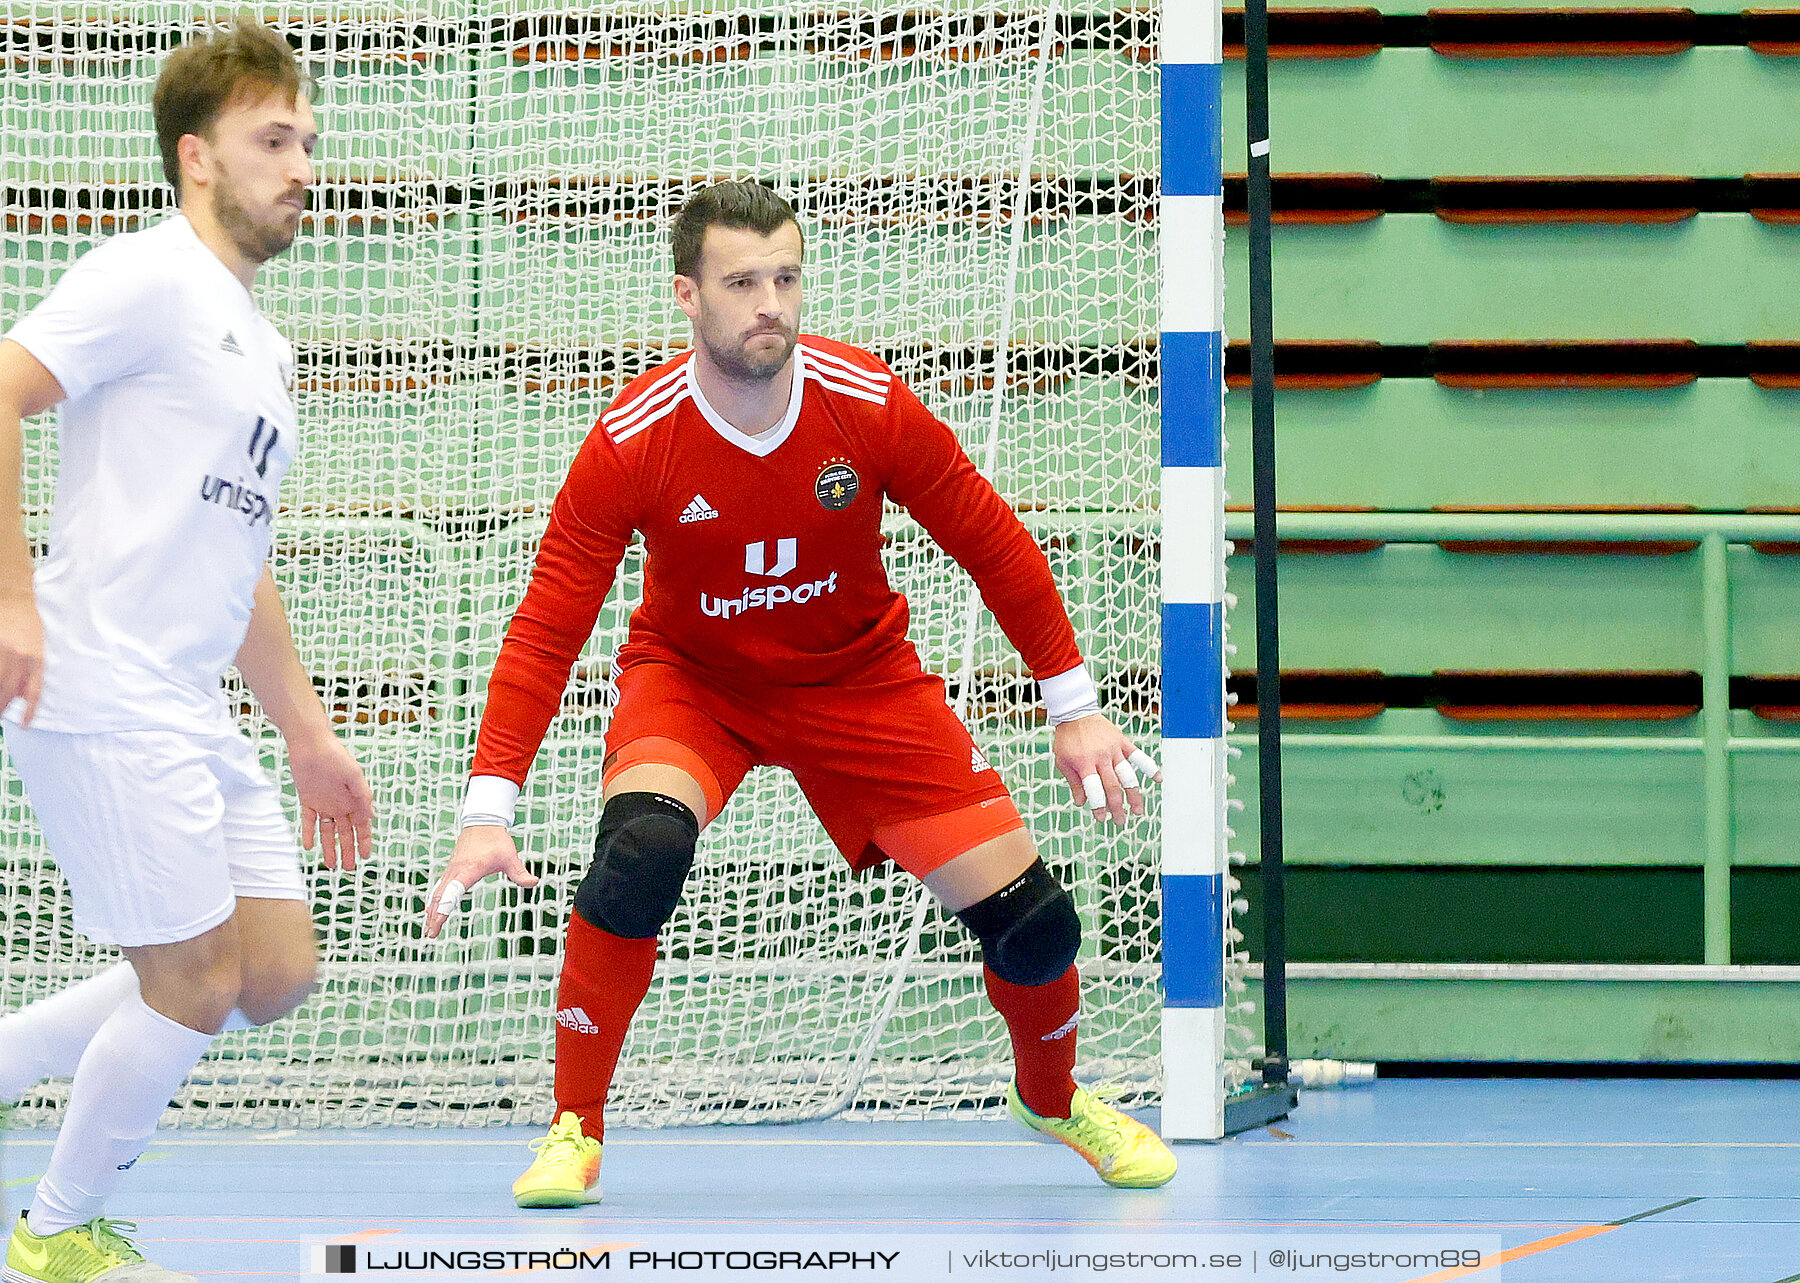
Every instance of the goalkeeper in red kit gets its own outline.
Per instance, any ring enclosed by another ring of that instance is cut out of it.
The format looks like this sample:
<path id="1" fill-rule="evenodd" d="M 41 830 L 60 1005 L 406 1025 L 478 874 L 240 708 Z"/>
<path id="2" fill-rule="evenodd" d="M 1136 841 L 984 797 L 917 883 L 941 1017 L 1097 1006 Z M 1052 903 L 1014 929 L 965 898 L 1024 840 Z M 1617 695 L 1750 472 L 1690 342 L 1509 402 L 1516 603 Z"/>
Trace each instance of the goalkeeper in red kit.
<path id="1" fill-rule="evenodd" d="M 559 986 L 555 1073 L 556 1120 L 513 1192 L 520 1207 L 564 1207 L 598 1201 L 604 1103 L 629 1024 L 653 977 L 659 932 L 675 910 L 702 831 L 752 767 L 776 763 L 791 770 L 834 843 L 856 870 L 889 858 L 920 879 L 981 941 L 987 992 L 1008 1026 L 1017 1068 L 1008 1101 L 1014 1119 L 1077 1150 L 1109 1185 L 1153 1188 L 1174 1176 L 1175 1157 L 1152 1131 L 1075 1085 L 1080 923 L 1069 895 L 1041 860 L 1006 789 L 907 640 L 908 604 L 889 585 L 881 559 L 883 500 L 896 500 L 972 575 L 988 605 L 1039 681 L 1051 717 L 1057 766 L 1097 819 L 1142 814 L 1141 781 L 1157 769 L 1102 713 L 1044 554 L 941 422 L 874 355 L 799 331 L 804 237 L 790 205 L 762 184 L 726 181 L 699 192 L 674 221 L 674 294 L 693 325 L 693 348 L 631 382 L 587 437 L 556 500 L 529 585 L 494 666 L 454 854 L 426 906 L 426 935 L 435 936 L 468 888 L 494 872 L 533 886 L 510 833 L 517 797 L 635 530 L 648 552 L 643 594 L 617 661 L 618 702 L 606 733 L 603 806 L 592 864 L 574 896 Z"/>

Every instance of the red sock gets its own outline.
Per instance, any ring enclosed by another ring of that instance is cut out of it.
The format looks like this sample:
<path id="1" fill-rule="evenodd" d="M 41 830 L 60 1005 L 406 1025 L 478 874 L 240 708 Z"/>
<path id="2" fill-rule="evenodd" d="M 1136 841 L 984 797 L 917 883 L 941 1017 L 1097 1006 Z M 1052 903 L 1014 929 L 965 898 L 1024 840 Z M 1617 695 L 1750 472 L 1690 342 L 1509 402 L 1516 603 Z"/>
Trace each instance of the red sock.
<path id="1" fill-rule="evenodd" d="M 564 957 L 558 991 L 554 1087 L 557 1112 L 572 1111 L 581 1117 L 585 1133 L 596 1140 L 604 1140 L 604 1106 L 627 1030 L 650 985 L 657 955 L 657 939 L 623 939 L 585 921 L 579 914 L 571 913 L 565 937 Z"/>
<path id="2" fill-rule="evenodd" d="M 1079 986 L 1078 972 L 1072 964 L 1061 977 L 1043 986 L 1014 986 L 984 966 L 984 976 L 990 1000 L 1006 1021 L 1013 1045 L 1019 1093 L 1025 1105 L 1040 1117 L 1069 1118 L 1075 1084 L 1072 1074 L 1076 1056 Z"/>

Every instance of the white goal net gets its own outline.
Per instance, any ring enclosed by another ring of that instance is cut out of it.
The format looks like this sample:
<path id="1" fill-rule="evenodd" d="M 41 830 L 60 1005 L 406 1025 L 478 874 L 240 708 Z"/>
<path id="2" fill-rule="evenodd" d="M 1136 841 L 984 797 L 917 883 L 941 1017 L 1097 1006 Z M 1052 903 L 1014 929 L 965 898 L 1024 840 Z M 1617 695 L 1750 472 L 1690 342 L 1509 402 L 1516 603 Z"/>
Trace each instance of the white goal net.
<path id="1" fill-rule="evenodd" d="M 291 253 L 264 269 L 261 306 L 296 345 L 302 446 L 276 526 L 276 567 L 301 649 L 379 798 L 377 853 L 360 876 L 312 875 L 326 983 L 294 1019 L 221 1039 L 177 1103 L 182 1124 L 543 1122 L 549 1117 L 554 994 L 562 924 L 591 853 L 614 653 L 637 588 L 634 558 L 582 659 L 525 794 L 523 846 L 545 880 L 533 893 L 483 886 L 445 943 L 421 939 L 422 895 L 447 853 L 487 677 L 558 484 L 596 415 L 629 378 L 685 345 L 688 326 L 670 299 L 667 220 L 693 189 L 718 177 L 763 177 L 797 204 L 809 236 L 806 329 L 872 348 L 953 427 L 1047 549 L 1111 713 L 1152 750 L 1157 736 L 1156 114 L 1155 13 L 1105 4 L 751 0 L 529 4 L 490 0 L 333 0 L 256 6 L 303 51 L 323 132 L 312 210 Z M 1004 1026 L 984 1001 L 974 941 L 892 866 L 852 879 L 783 771 L 755 771 L 709 833 L 619 1069 L 611 1117 L 622 1126 L 802 1118 L 840 1111 L 993 1111 L 1011 1071 Z M 0 1 L 0 329 L 46 294 L 64 267 L 99 240 L 164 216 L 148 98 L 160 59 L 196 27 L 190 4 Z M 913 605 L 914 637 L 1015 792 L 1050 865 L 1072 886 L 1086 926 L 1079 1076 L 1124 1084 L 1127 1105 L 1159 1097 L 1157 815 L 1123 833 L 1097 830 L 1068 805 L 1028 676 L 961 573 L 894 512 L 890 571 Z M 0 1011 L 30 1002 L 107 962 L 71 932 L 66 894 L 9 768 L 0 813 Z M 48 416 L 34 427 L 25 470 L 34 530 L 48 508 L 55 453 Z M 277 767 L 280 743 L 243 696 L 245 724 Z M 65 1085 L 28 1096 L 26 1121 L 53 1117 Z"/>

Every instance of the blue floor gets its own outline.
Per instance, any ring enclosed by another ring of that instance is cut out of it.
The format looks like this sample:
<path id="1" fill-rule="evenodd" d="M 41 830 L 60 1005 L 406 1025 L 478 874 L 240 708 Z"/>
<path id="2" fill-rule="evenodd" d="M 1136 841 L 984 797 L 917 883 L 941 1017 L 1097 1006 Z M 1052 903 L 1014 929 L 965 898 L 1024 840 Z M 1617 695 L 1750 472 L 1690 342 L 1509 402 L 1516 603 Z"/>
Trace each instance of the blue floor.
<path id="1" fill-rule="evenodd" d="M 1110 1191 L 1070 1152 L 1031 1142 L 1009 1123 L 837 1123 L 613 1133 L 605 1157 L 606 1202 L 580 1211 L 523 1213 L 512 1206 L 507 1186 L 529 1160 L 527 1131 L 165 1132 L 126 1180 L 108 1214 L 138 1221 L 141 1244 L 160 1263 L 210 1278 L 309 1278 L 313 1245 L 333 1242 L 588 1245 L 720 1235 L 956 1234 L 1067 1243 L 1084 1232 L 1148 1243 L 1152 1234 L 1201 1243 L 1323 1242 L 1322 1235 L 1386 1235 L 1417 1248 L 1470 1235 L 1497 1238 L 1510 1260 L 1480 1275 L 1513 1283 L 1639 1283 L 1651 1280 L 1787 1283 L 1800 1279 L 1800 1083 L 1747 1081 L 1432 1080 L 1306 1094 L 1290 1120 L 1217 1145 L 1179 1145 L 1180 1175 L 1161 1191 Z M 8 1201 L 19 1207 L 48 1156 L 51 1135 L 23 1131 L 4 1140 Z M 1439 1279 L 1429 1271 L 1338 1274 L 1355 1279 Z"/>

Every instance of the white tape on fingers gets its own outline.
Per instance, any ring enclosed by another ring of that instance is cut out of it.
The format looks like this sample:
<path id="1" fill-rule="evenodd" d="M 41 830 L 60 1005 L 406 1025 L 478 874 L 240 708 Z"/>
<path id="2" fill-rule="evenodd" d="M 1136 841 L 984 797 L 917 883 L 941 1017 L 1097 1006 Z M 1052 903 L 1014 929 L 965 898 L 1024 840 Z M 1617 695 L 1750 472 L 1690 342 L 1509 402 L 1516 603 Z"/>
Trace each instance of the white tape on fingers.
<path id="1" fill-rule="evenodd" d="M 1096 773 L 1091 773 L 1084 776 L 1082 781 L 1087 807 L 1093 810 L 1105 810 L 1108 806 L 1105 791 L 1100 776 Z"/>
<path id="2" fill-rule="evenodd" d="M 1134 790 L 1140 788 L 1140 782 L 1137 774 L 1129 761 L 1116 763 L 1114 768 L 1115 774 L 1121 787 L 1130 790 Z"/>
<path id="3" fill-rule="evenodd" d="M 453 915 L 460 910 L 460 902 L 467 889 L 460 881 L 450 880 L 445 886 L 436 910 L 442 915 L 447 916 Z"/>
<path id="4" fill-rule="evenodd" d="M 1144 750 L 1135 749 L 1128 760 L 1129 765 L 1142 779 L 1155 779 L 1160 769 L 1156 763 Z"/>

